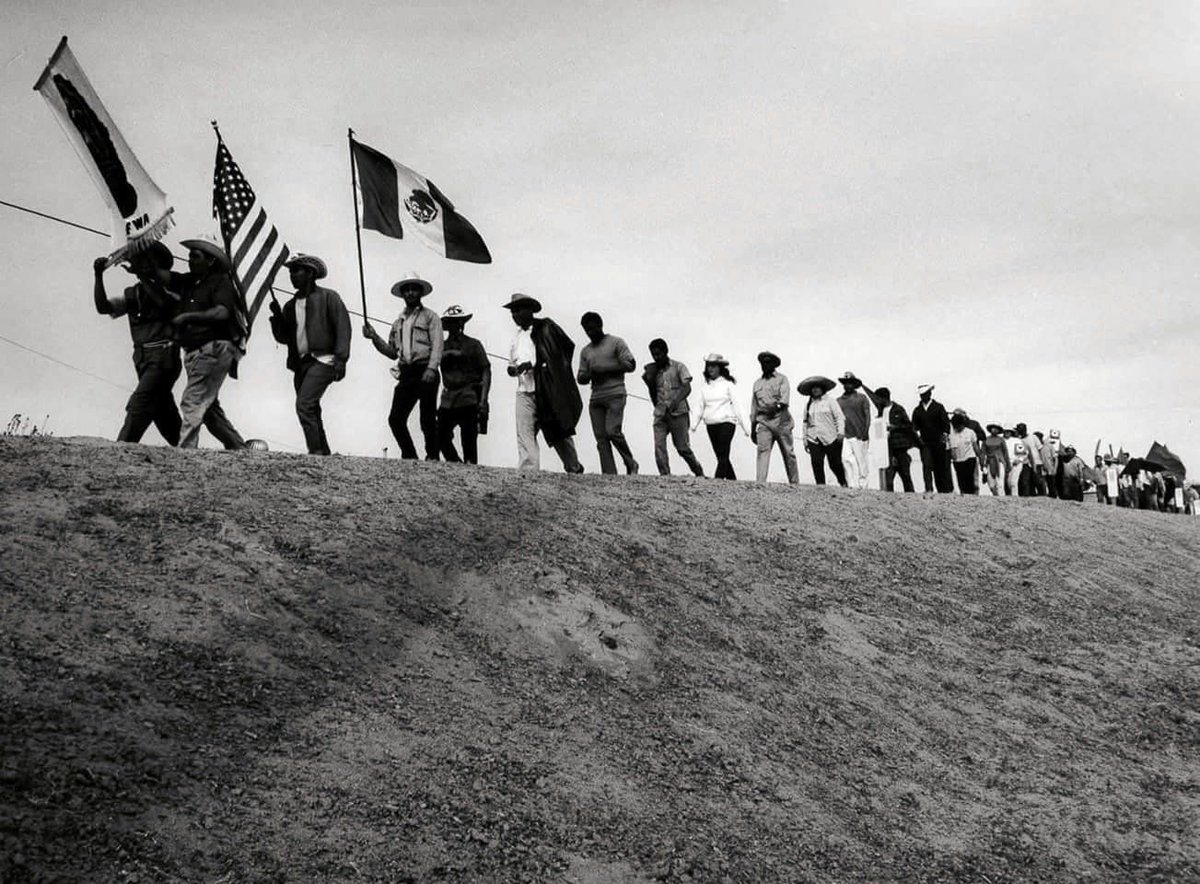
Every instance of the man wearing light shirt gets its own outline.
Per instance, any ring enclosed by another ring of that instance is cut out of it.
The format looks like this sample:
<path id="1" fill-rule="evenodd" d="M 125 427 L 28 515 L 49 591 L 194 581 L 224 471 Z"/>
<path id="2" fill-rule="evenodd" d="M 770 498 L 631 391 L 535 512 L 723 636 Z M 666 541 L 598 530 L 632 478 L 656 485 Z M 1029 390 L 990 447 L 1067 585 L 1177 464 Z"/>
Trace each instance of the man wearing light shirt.
<path id="1" fill-rule="evenodd" d="M 824 463 L 826 459 L 840 486 L 844 487 L 848 485 L 842 459 L 842 452 L 845 430 L 845 418 L 840 406 L 826 395 L 832 387 L 831 380 L 828 386 L 823 383 L 812 386 L 804 417 L 804 432 L 805 446 L 809 454 L 816 484 L 824 485 L 826 481 Z"/>
<path id="2" fill-rule="evenodd" d="M 627 473 L 631 475 L 638 473 L 638 465 L 623 434 L 623 418 L 627 397 L 624 376 L 635 369 L 636 361 L 626 342 L 621 338 L 604 332 L 601 315 L 590 311 L 581 316 L 581 325 L 590 341 L 581 349 L 577 379 L 579 385 L 590 384 L 591 394 L 588 409 L 598 450 L 602 474 L 615 475 L 617 471 L 613 450 L 620 454 Z"/>
<path id="3" fill-rule="evenodd" d="M 391 293 L 405 301 L 405 309 L 393 324 L 387 341 L 379 336 L 368 322 L 364 325 L 364 334 L 381 354 L 397 361 L 391 372 L 397 380 L 388 422 L 404 459 L 418 459 L 417 451 L 407 426 L 410 414 L 418 404 L 420 425 L 424 440 L 426 460 L 436 461 L 440 455 L 437 422 L 439 370 L 443 348 L 443 331 L 440 318 L 437 313 L 422 305 L 422 299 L 432 291 L 432 285 L 414 272 L 392 285 Z"/>
<path id="4" fill-rule="evenodd" d="M 799 483 L 798 467 L 794 450 L 794 421 L 790 412 L 790 385 L 788 379 L 776 370 L 782 362 L 773 352 L 763 351 L 757 355 L 763 375 L 753 384 L 750 411 L 751 431 L 757 445 L 756 480 L 759 484 L 767 483 L 772 446 L 778 445 L 783 458 L 788 481 L 792 486 Z"/>

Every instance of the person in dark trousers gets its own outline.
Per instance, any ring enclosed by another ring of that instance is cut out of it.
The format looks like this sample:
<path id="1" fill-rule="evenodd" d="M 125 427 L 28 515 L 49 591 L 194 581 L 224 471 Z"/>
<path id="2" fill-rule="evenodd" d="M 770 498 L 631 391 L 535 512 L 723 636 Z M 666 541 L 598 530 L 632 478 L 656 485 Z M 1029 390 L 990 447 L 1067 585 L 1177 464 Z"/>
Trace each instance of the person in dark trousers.
<path id="1" fill-rule="evenodd" d="M 224 248 L 213 236 L 204 236 L 180 242 L 188 251 L 189 273 L 184 276 L 186 293 L 179 311 L 172 320 L 183 354 L 187 383 L 180 400 L 181 419 L 180 448 L 197 448 L 200 429 L 204 426 L 228 450 L 242 450 L 249 447 L 225 414 L 218 398 L 220 390 L 227 377 L 236 376 L 236 364 L 241 355 L 244 338 L 244 308 L 231 275 L 231 262 Z"/>
<path id="2" fill-rule="evenodd" d="M 804 433 L 805 447 L 809 455 L 815 483 L 823 486 L 826 482 L 824 463 L 826 459 L 840 487 L 847 487 L 847 480 L 842 458 L 845 428 L 845 417 L 838 403 L 826 394 L 833 388 L 831 380 L 828 384 L 812 384 L 807 390 L 809 396 L 804 415 Z"/>
<path id="3" fill-rule="evenodd" d="M 904 493 L 913 493 L 915 489 L 911 475 L 911 449 L 919 447 L 919 442 L 913 429 L 912 423 L 905 409 L 900 405 L 891 401 L 890 388 L 880 387 L 869 394 L 886 422 L 888 453 L 889 459 L 885 474 L 884 491 L 893 492 L 895 479 L 899 475 Z"/>
<path id="4" fill-rule="evenodd" d="M 581 325 L 589 340 L 580 353 L 577 380 L 581 385 L 591 384 L 591 392 L 588 410 L 597 446 L 602 473 L 608 475 L 618 474 L 613 449 L 620 455 L 627 474 L 636 474 L 639 468 L 623 432 L 623 420 L 627 397 L 624 376 L 635 369 L 636 361 L 626 342 L 621 338 L 604 332 L 602 316 L 590 311 L 581 316 Z"/>
<path id="5" fill-rule="evenodd" d="M 444 343 L 442 326 L 438 314 L 422 305 L 422 301 L 433 289 L 433 285 L 414 272 L 392 285 L 391 294 L 405 301 L 405 309 L 393 324 L 386 340 L 377 334 L 368 321 L 364 323 L 363 333 L 382 355 L 398 361 L 391 371 L 397 381 L 388 418 L 389 426 L 400 448 L 402 459 L 418 459 L 418 453 L 407 425 L 413 409 L 419 405 L 419 420 L 424 442 L 426 460 L 438 461 L 439 445 L 437 419 L 439 371 Z"/>
<path id="6" fill-rule="evenodd" d="M 662 338 L 656 338 L 650 342 L 649 349 L 652 360 L 642 375 L 654 406 L 653 428 L 656 465 L 660 475 L 671 475 L 667 444 L 668 435 L 678 454 L 695 476 L 703 477 L 703 469 L 690 446 L 690 412 L 688 401 L 691 391 L 692 376 L 684 364 L 669 358 L 669 346 Z"/>
<path id="7" fill-rule="evenodd" d="M 310 454 L 327 456 L 331 453 L 322 419 L 321 399 L 329 386 L 345 377 L 346 365 L 350 356 L 351 325 L 348 311 L 337 291 L 316 285 L 317 280 L 327 277 L 327 267 L 321 258 L 311 255 L 297 254 L 285 263 L 296 295 L 282 307 L 273 299 L 270 304 L 270 325 L 274 339 L 287 347 L 287 368 L 294 373 L 295 409 Z"/>
<path id="8" fill-rule="evenodd" d="M 920 450 L 925 491 L 930 492 L 936 488 L 938 493 L 953 493 L 954 486 L 947 441 L 950 430 L 950 422 L 945 408 L 932 397 L 934 385 L 927 384 L 918 386 L 920 400 L 912 414 L 912 424 L 921 444 Z"/>
<path id="9" fill-rule="evenodd" d="M 478 463 L 477 440 L 482 428 L 486 428 L 491 377 L 490 361 L 481 341 L 465 334 L 465 326 L 474 315 L 453 304 L 442 313 L 441 321 L 446 333 L 442 357 L 442 392 L 438 415 L 438 428 L 442 458 L 449 462 Z M 454 428 L 460 430 L 462 451 L 461 459 L 454 445 Z"/>
<path id="10" fill-rule="evenodd" d="M 156 242 L 130 258 L 126 269 L 138 279 L 115 303 L 109 301 L 102 278 L 109 261 L 103 256 L 94 260 L 94 304 L 98 313 L 116 318 L 126 315 L 134 347 L 133 360 L 139 383 L 126 404 L 126 417 L 117 437 L 120 442 L 139 442 L 152 423 L 170 446 L 179 445 L 181 418 L 172 393 L 174 385 L 182 371 L 179 346 L 174 339 L 172 320 L 179 306 L 178 275 L 170 273 L 174 259 L 166 245 Z"/>

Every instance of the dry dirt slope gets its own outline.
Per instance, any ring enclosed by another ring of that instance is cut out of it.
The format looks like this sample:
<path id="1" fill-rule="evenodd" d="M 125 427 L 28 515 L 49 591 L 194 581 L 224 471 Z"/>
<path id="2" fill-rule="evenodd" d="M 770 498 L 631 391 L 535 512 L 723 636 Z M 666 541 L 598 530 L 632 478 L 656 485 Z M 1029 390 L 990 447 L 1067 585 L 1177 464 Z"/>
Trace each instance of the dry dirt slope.
<path id="1" fill-rule="evenodd" d="M 193 452 L 41 439 L 0 440 L 0 881 L 499 881 L 1200 880 L 1200 526 L 1190 520 L 1045 501 L 940 499 L 643 477 L 615 480 L 368 460 Z"/>

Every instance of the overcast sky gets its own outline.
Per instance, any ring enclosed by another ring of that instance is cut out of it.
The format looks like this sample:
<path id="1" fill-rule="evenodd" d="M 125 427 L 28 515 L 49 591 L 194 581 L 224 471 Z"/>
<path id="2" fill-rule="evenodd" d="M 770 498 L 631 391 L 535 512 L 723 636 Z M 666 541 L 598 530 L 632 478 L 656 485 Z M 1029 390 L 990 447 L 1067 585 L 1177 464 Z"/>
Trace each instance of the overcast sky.
<path id="1" fill-rule="evenodd" d="M 1158 438 L 1200 473 L 1197 269 L 1200 265 L 1200 8 L 1193 3 L 843 2 L 337 3 L 140 3 L 9 0 L 0 39 L 3 199 L 106 230 L 107 209 L 33 84 L 62 34 L 140 160 L 177 209 L 170 242 L 215 229 L 210 206 L 215 118 L 232 153 L 292 249 L 321 255 L 332 269 L 327 283 L 360 309 L 346 127 L 363 141 L 431 178 L 483 234 L 496 261 L 487 267 L 449 262 L 417 244 L 363 232 L 369 313 L 391 321 L 401 305 L 387 289 L 409 269 L 433 280 L 432 308 L 458 303 L 476 314 L 467 331 L 506 355 L 514 327 L 501 305 L 514 290 L 532 293 L 582 346 L 579 314 L 594 308 L 645 362 L 647 340 L 661 335 L 698 376 L 706 352 L 726 354 L 747 403 L 759 349 L 776 351 L 790 380 L 851 370 L 912 408 L 917 383 L 937 383 L 937 398 L 980 419 L 1058 429 L 1089 458 L 1098 438 L 1141 454 Z M 129 388 L 133 379 L 127 328 L 92 311 L 90 260 L 108 250 L 102 238 L 0 207 L 0 264 L 5 270 L 3 336 Z M 128 392 L 0 341 L 0 415 L 33 414 L 59 435 L 116 436 Z M 264 322 L 221 402 L 241 433 L 301 449 L 289 374 Z M 331 446 L 346 454 L 396 453 L 386 422 L 392 379 L 354 320 L 357 333 L 348 377 L 324 399 Z M 483 462 L 513 466 L 512 383 L 499 369 Z M 644 471 L 653 470 L 648 404 L 630 402 L 626 427 Z M 598 464 L 585 415 L 577 441 L 589 472 Z M 752 478 L 750 442 L 734 443 L 739 476 Z M 712 453 L 702 433 L 693 442 L 710 470 Z M 128 278 L 110 270 L 110 288 Z"/>

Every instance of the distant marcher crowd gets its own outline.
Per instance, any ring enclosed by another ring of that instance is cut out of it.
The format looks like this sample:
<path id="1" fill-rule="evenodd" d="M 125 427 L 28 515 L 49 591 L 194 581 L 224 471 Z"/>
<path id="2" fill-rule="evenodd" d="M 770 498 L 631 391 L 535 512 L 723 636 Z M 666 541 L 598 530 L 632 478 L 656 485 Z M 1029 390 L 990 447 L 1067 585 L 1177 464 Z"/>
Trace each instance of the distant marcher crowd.
<path id="1" fill-rule="evenodd" d="M 658 337 L 648 343 L 649 360 L 641 375 L 652 404 L 655 465 L 660 476 L 671 472 L 668 442 L 695 477 L 705 474 L 691 447 L 691 436 L 703 423 L 717 463 L 714 478 L 736 480 L 730 454 L 739 431 L 757 446 L 756 482 L 766 483 L 773 451 L 778 448 L 789 483 L 800 482 L 795 443 L 797 429 L 817 484 L 826 484 L 828 470 L 841 487 L 868 487 L 872 427 L 881 422 L 887 451 L 879 485 L 892 492 L 898 477 L 904 492 L 913 492 L 912 451 L 918 451 L 925 492 L 978 494 L 984 485 L 995 496 L 1041 496 L 1081 502 L 1090 487 L 1099 502 L 1132 508 L 1195 513 L 1197 492 L 1168 473 L 1120 453 L 1096 456 L 1090 465 L 1054 430 L 1032 433 L 1025 423 L 981 425 L 962 408 L 948 410 L 934 398 L 934 385 L 921 385 L 911 416 L 886 387 L 870 388 L 853 374 L 805 377 L 794 389 L 804 399 L 798 425 L 793 415 L 791 382 L 779 371 L 783 360 L 769 350 L 757 354 L 761 374 L 752 383 L 748 416 L 743 415 L 728 361 L 719 352 L 706 355 L 698 391 L 686 365 L 670 358 L 669 343 Z M 217 399 L 226 377 L 235 376 L 247 333 L 244 305 L 231 278 L 229 255 L 214 237 L 182 241 L 188 252 L 188 273 L 172 273 L 173 257 L 160 242 L 128 259 L 137 282 L 110 300 L 103 281 L 106 258 L 94 262 L 94 302 L 98 313 L 128 317 L 138 381 L 117 440 L 137 443 L 152 423 L 170 446 L 196 447 L 202 426 L 231 451 L 248 447 Z M 555 451 L 567 473 L 583 473 L 573 439 L 584 408 L 579 386 L 590 387 L 588 412 L 603 474 L 617 474 L 617 457 L 628 475 L 640 471 L 622 427 L 628 394 L 624 379 L 638 367 L 627 341 L 605 331 L 602 316 L 590 310 L 579 321 L 587 339 L 573 371 L 574 342 L 533 297 L 516 292 L 504 304 L 516 325 L 506 369 L 516 384 L 514 419 L 518 468 L 540 469 L 539 435 Z M 405 460 L 420 457 L 408 424 L 417 409 L 425 459 L 477 464 L 478 437 L 488 429 L 491 366 L 484 344 L 464 332 L 472 314 L 454 304 L 439 314 L 422 304 L 433 284 L 412 272 L 390 288 L 405 306 L 384 338 L 366 321 L 361 332 L 390 361 L 396 384 L 387 421 Z M 317 283 L 328 275 L 323 260 L 299 253 L 286 263 L 295 293 L 283 306 L 272 300 L 270 322 L 273 338 L 287 349 L 286 366 L 293 374 L 296 414 L 310 454 L 329 455 L 320 401 L 329 385 L 345 378 L 352 337 L 349 313 L 338 293 Z M 171 391 L 183 371 L 187 382 L 177 408 Z M 689 401 L 696 392 L 699 406 L 693 419 Z"/>

